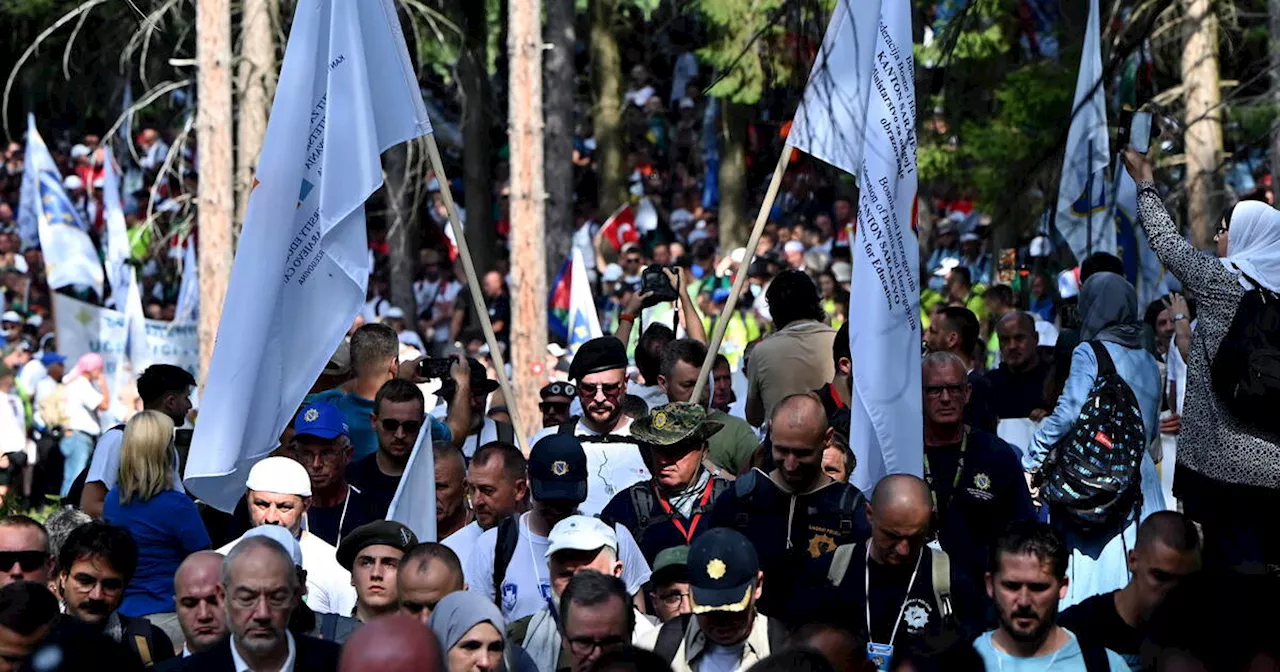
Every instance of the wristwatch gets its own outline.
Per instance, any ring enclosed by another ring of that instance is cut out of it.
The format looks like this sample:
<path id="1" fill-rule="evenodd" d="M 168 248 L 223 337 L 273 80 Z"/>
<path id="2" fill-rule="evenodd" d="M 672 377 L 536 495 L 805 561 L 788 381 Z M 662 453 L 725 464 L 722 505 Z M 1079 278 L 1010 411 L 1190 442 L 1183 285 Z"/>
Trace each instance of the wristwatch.
<path id="1" fill-rule="evenodd" d="M 1187 319 L 1187 315 L 1183 313 L 1175 313 L 1173 316 L 1174 321 L 1182 321 Z"/>

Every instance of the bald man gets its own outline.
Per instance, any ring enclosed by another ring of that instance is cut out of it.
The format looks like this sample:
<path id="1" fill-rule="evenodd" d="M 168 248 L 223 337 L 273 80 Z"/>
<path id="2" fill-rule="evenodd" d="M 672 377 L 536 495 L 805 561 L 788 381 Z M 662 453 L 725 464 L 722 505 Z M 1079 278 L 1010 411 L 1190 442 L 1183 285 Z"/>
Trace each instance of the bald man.
<path id="1" fill-rule="evenodd" d="M 754 546 L 764 573 L 763 594 L 758 604 L 761 612 L 776 618 L 784 618 L 782 610 L 788 604 L 796 582 L 808 564 L 833 552 L 838 545 L 857 543 L 870 535 L 864 511 L 865 498 L 856 487 L 834 480 L 821 469 L 822 453 L 832 434 L 823 405 L 815 395 L 807 393 L 785 397 L 774 408 L 771 423 L 773 470 L 767 473 L 758 469 L 747 472 L 716 500 L 711 511 L 709 527 L 732 527 L 744 534 Z"/>
<path id="2" fill-rule="evenodd" d="M 373 669 L 382 672 L 441 672 L 445 669 L 442 655 L 436 638 L 429 629 L 415 618 L 401 614 L 393 614 L 376 619 L 355 632 L 343 648 L 339 663 L 339 672 L 368 672 Z"/>
<path id="3" fill-rule="evenodd" d="M 418 620 L 424 625 L 428 624 L 431 613 L 438 602 L 450 593 L 465 590 L 463 570 L 458 556 L 449 548 L 441 543 L 424 542 L 410 549 L 401 560 L 397 576 L 397 588 L 400 613 Z"/>
<path id="4" fill-rule="evenodd" d="M 872 530 L 868 541 L 842 546 L 829 558 L 814 563 L 805 574 L 806 587 L 797 591 L 787 615 L 797 625 L 809 622 L 831 623 L 849 630 L 864 641 L 927 655 L 941 652 L 961 638 L 975 634 L 964 609 L 973 610 L 972 588 L 957 585 L 959 577 L 945 553 L 925 545 L 933 510 L 928 484 L 914 475 L 896 474 L 882 478 L 865 510 Z"/>
<path id="5" fill-rule="evenodd" d="M 210 648 L 225 639 L 227 632 L 222 594 L 218 590 L 224 556 L 214 551 L 199 551 L 188 556 L 179 567 L 174 577 L 174 595 L 178 620 L 186 643 L 182 653 L 183 658 Z"/>

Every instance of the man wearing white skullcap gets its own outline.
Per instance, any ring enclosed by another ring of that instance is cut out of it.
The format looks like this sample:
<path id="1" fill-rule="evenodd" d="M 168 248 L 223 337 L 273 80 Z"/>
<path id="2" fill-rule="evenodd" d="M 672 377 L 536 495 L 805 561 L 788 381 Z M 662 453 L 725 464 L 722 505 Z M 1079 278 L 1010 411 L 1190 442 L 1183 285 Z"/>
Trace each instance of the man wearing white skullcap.
<path id="1" fill-rule="evenodd" d="M 302 559 L 301 565 L 307 574 L 305 602 L 313 612 L 349 615 L 356 605 L 356 594 L 351 582 L 350 573 L 337 562 L 335 547 L 305 529 L 306 513 L 311 503 L 311 479 L 305 468 L 291 457 L 273 456 L 261 460 L 254 465 L 248 474 L 246 499 L 250 521 L 254 527 L 271 525 L 283 528 L 296 540 Z M 237 539 L 217 550 L 225 556 L 241 539 Z"/>

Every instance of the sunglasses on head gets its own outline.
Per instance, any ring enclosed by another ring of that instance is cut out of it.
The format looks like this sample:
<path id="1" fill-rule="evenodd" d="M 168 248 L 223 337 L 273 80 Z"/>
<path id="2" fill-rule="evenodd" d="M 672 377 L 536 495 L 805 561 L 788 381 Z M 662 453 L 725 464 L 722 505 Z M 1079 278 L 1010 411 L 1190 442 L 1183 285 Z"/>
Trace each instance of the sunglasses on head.
<path id="1" fill-rule="evenodd" d="M 380 424 L 384 430 L 389 433 L 394 433 L 403 428 L 406 434 L 416 434 L 423 425 L 422 421 L 415 420 L 401 421 L 394 419 L 383 419 Z"/>
<path id="2" fill-rule="evenodd" d="M 49 556 L 45 552 L 39 551 L 0 551 L 0 571 L 7 571 L 12 568 L 16 561 L 24 572 L 29 572 L 37 570 L 47 562 Z"/>

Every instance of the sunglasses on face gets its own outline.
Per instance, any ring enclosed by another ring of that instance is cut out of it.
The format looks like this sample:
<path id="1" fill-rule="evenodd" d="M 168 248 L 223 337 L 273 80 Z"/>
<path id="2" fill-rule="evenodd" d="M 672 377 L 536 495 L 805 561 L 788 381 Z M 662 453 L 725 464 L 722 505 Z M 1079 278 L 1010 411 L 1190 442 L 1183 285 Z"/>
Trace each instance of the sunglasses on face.
<path id="1" fill-rule="evenodd" d="M 948 393 L 952 395 L 961 395 L 968 386 L 965 384 L 955 384 L 953 385 L 931 385 L 925 386 L 925 393 L 929 396 L 935 398 L 941 397 L 944 393 Z"/>
<path id="2" fill-rule="evenodd" d="M 593 399 L 596 395 L 598 391 L 603 391 L 605 396 L 610 397 L 619 395 L 622 391 L 623 387 L 623 383 L 613 383 L 600 385 L 588 383 L 580 383 L 578 389 L 580 396 L 589 399 Z"/>
<path id="3" fill-rule="evenodd" d="M 385 432 L 392 434 L 403 428 L 406 434 L 412 435 L 417 433 L 423 425 L 422 421 L 415 420 L 401 421 L 394 419 L 383 419 L 380 424 Z"/>
<path id="4" fill-rule="evenodd" d="M 570 406 L 570 403 L 556 402 L 542 402 L 538 404 L 541 411 L 546 412 L 567 412 Z"/>
<path id="5" fill-rule="evenodd" d="M 0 571 L 9 571 L 16 562 L 23 572 L 29 572 L 37 570 L 47 562 L 49 555 L 41 551 L 0 551 Z"/>

